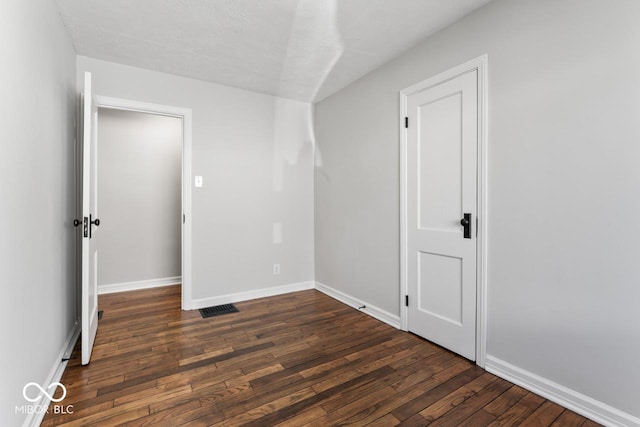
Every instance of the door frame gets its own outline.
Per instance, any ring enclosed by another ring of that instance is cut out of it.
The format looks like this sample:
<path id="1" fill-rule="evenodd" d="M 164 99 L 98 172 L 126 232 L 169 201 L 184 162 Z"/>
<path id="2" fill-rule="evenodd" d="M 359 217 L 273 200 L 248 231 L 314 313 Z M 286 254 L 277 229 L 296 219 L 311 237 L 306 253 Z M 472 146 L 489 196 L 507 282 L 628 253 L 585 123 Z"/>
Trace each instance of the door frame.
<path id="1" fill-rule="evenodd" d="M 192 109 L 177 107 L 103 96 L 95 95 L 96 104 L 98 108 L 104 108 L 145 113 L 180 118 L 183 124 L 182 147 L 182 181 L 181 185 L 182 213 L 183 214 L 181 252 L 181 310 L 190 310 L 192 306 L 192 198 L 191 187 L 192 165 Z"/>
<path id="2" fill-rule="evenodd" d="M 405 296 L 408 295 L 407 236 L 407 130 L 404 125 L 407 114 L 407 101 L 409 96 L 416 93 L 445 82 L 465 73 L 476 70 L 478 74 L 478 113 L 477 188 L 477 216 L 478 224 L 476 246 L 477 261 L 476 280 L 476 364 L 484 368 L 486 355 L 487 307 L 487 179 L 488 101 L 487 96 L 488 56 L 485 54 L 434 76 L 400 91 L 399 97 L 400 149 L 400 285 L 400 318 L 402 330 L 408 331 L 408 309 L 405 303 Z"/>

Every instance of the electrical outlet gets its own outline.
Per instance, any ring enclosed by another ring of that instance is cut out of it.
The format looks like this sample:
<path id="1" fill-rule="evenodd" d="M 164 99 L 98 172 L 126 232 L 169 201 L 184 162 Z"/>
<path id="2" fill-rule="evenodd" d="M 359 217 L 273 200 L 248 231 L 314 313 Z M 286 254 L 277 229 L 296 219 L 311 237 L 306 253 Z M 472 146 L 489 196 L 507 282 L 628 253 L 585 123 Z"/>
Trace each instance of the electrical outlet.
<path id="1" fill-rule="evenodd" d="M 273 264 L 273 275 L 280 275 L 280 264 Z"/>

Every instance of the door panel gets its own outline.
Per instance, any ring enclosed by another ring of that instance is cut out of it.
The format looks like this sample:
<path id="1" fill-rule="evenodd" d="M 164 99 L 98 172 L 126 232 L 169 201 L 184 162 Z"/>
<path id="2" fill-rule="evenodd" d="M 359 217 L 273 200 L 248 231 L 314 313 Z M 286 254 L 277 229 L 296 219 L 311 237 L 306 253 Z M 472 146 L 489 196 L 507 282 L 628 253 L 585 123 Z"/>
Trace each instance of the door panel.
<path id="1" fill-rule="evenodd" d="M 423 137 L 418 139 L 418 150 L 419 154 L 417 167 L 419 176 L 419 217 L 421 229 L 434 229 L 459 233 L 460 229 L 458 222 L 452 220 L 459 216 L 462 209 L 461 189 L 462 185 L 462 166 L 460 161 L 462 148 L 461 118 L 459 112 L 461 108 L 461 93 L 456 93 L 448 97 L 424 104 L 419 106 L 419 135 L 429 134 L 428 138 Z M 432 201 L 439 200 L 438 204 Z"/>
<path id="2" fill-rule="evenodd" d="M 85 76 L 83 100 L 82 171 L 82 198 L 83 220 L 82 255 L 81 311 L 82 343 L 81 341 L 82 364 L 85 365 L 89 363 L 93 345 L 97 331 L 98 323 L 97 265 L 98 261 L 98 233 L 97 189 L 97 108 L 93 100 L 91 80 L 91 74 L 86 71 Z"/>
<path id="3" fill-rule="evenodd" d="M 476 69 L 407 96 L 407 112 L 411 125 L 407 130 L 406 165 L 407 187 L 407 281 L 409 295 L 408 324 L 409 330 L 470 359 L 475 360 L 476 306 L 476 238 L 475 221 L 477 210 L 478 87 Z M 460 223 L 466 213 L 471 215 L 471 238 L 464 238 L 464 228 Z"/>
<path id="4" fill-rule="evenodd" d="M 417 309 L 427 315 L 434 316 L 458 326 L 462 326 L 462 308 L 460 302 L 462 298 L 462 262 L 461 258 L 423 252 L 419 252 L 418 275 L 419 284 L 418 288 L 419 296 Z"/>

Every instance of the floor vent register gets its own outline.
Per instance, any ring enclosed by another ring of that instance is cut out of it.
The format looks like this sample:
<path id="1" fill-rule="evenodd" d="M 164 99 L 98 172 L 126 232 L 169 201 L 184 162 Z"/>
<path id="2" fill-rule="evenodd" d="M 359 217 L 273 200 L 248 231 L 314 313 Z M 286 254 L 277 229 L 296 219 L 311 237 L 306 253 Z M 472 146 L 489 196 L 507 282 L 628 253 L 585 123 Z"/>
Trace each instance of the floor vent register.
<path id="1" fill-rule="evenodd" d="M 213 306 L 200 309 L 199 310 L 201 314 L 202 318 L 206 318 L 211 317 L 238 312 L 240 311 L 232 304 L 225 304 L 223 305 Z"/>

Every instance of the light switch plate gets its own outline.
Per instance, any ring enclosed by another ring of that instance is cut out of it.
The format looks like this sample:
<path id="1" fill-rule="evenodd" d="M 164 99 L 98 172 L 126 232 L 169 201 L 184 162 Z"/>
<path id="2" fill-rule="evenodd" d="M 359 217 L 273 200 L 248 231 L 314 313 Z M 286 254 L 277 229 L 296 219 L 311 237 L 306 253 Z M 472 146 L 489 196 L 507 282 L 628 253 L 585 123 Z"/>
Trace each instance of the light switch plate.
<path id="1" fill-rule="evenodd" d="M 195 176 L 195 187 L 203 187 L 203 177 L 201 176 Z"/>

